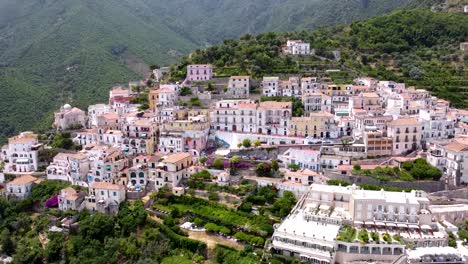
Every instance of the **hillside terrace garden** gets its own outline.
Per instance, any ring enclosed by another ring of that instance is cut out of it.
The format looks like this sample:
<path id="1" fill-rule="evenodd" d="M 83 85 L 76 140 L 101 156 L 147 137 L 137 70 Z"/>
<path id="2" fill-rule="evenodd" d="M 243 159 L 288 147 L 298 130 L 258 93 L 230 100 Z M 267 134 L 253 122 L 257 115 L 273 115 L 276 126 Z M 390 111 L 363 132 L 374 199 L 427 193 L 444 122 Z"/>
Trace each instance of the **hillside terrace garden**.
<path id="1" fill-rule="evenodd" d="M 296 203 L 296 200 L 293 194 L 289 192 L 285 192 L 282 197 L 278 197 L 278 191 L 272 187 L 268 186 L 257 189 L 244 199 L 241 205 L 234 209 L 220 203 L 188 195 L 178 196 L 173 195 L 167 190 L 162 189 L 154 195 L 155 199 L 152 207 L 169 213 L 169 215 L 164 217 L 164 222 L 169 225 L 175 225 L 180 224 L 186 221 L 192 222 L 195 226 L 205 228 L 207 232 L 214 233 L 222 236 L 233 237 L 242 243 L 257 247 L 263 247 L 266 238 L 272 235 L 273 231 L 273 224 L 281 221 L 281 218 L 287 216 Z M 257 207 L 257 213 L 253 213 L 253 206 Z"/>
<path id="2" fill-rule="evenodd" d="M 393 181 L 438 181 L 442 177 L 442 173 L 438 168 L 431 166 L 425 159 L 419 158 L 413 161 L 407 161 L 402 163 L 401 168 L 395 167 L 383 166 L 385 167 L 378 167 L 372 170 L 367 170 L 361 169 L 361 165 L 354 165 L 352 172 L 353 175 L 366 176 L 371 177 L 384 182 Z"/>

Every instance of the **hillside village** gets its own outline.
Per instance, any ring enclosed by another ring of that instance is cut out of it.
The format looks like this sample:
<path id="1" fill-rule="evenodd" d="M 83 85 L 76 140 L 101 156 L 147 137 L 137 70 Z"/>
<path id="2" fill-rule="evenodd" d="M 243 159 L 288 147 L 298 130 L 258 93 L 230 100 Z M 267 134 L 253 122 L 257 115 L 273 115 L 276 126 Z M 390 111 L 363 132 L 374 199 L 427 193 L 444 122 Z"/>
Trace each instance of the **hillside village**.
<path id="1" fill-rule="evenodd" d="M 108 102 L 91 105 L 85 111 L 65 103 L 54 115 L 54 131 L 41 135 L 26 131 L 10 138 L 0 151 L 2 194 L 9 199 L 18 201 L 27 200 L 37 187 L 57 181 L 64 187 L 44 198 L 44 206 L 67 212 L 83 212 L 117 215 L 122 203 L 143 201 L 145 211 L 158 222 L 175 215 L 180 221 L 177 225 L 190 233 L 205 232 L 221 239 L 226 245 L 244 247 L 248 245 L 264 253 L 265 257 L 295 259 L 310 263 L 357 263 L 362 262 L 395 263 L 468 263 L 466 227 L 462 225 L 468 218 L 468 206 L 465 187 L 468 182 L 468 111 L 451 107 L 450 102 L 433 96 L 429 92 L 389 80 L 383 80 L 362 76 L 347 84 L 337 84 L 325 75 L 305 76 L 294 74 L 274 74 L 256 78 L 249 76 L 216 77 L 215 66 L 208 64 L 187 65 L 185 78 L 175 82 L 168 82 L 171 68 L 154 67 L 148 79 L 114 87 L 109 92 Z M 302 40 L 288 40 L 282 48 L 283 54 L 299 57 L 313 54 L 314 48 Z M 49 227 L 56 232 L 71 232 L 80 222 L 75 213 L 71 213 L 58 225 Z M 232 221 L 223 218 L 222 214 L 232 214 Z"/>

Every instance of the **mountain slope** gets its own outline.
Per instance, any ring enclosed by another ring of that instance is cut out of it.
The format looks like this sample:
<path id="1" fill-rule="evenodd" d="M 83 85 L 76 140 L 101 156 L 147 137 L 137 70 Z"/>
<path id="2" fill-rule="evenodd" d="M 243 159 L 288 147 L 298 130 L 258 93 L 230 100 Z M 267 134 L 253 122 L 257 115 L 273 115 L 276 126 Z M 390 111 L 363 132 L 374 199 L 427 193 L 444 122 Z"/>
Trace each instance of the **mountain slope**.
<path id="1" fill-rule="evenodd" d="M 177 61 L 180 56 L 198 48 L 249 32 L 296 30 L 334 24 L 381 14 L 419 0 L 264 0 L 105 0 L 0 0 L 0 111 L 5 114 L 0 115 L 0 143 L 9 135 L 28 129 L 44 129 L 50 126 L 51 113 L 65 102 L 83 107 L 106 99 L 108 88 L 115 84 L 142 77 L 129 60 L 145 64 L 168 64 Z"/>
<path id="2" fill-rule="evenodd" d="M 403 8 L 411 3 L 420 2 L 421 0 L 331 0 L 247 0 L 225 0 L 221 1 L 211 0 L 181 0 L 163 1 L 145 0 L 148 4 L 153 6 L 156 13 L 167 21 L 169 27 L 198 43 L 210 43 L 222 41 L 223 39 L 237 37 L 246 33 L 256 34 L 267 31 L 289 31 L 316 28 L 320 26 L 328 26 L 343 23 L 349 23 L 353 21 L 386 13 L 399 8 Z"/>
<path id="3" fill-rule="evenodd" d="M 66 101 L 83 107 L 89 104 L 106 98 L 109 87 L 116 83 L 125 83 L 132 79 L 141 78 L 127 67 L 122 61 L 127 56 L 135 57 L 146 63 L 172 61 L 178 59 L 171 54 L 185 54 L 196 46 L 155 21 L 149 21 L 140 17 L 136 12 L 129 12 L 124 0 L 118 4 L 111 0 L 87 1 L 61 0 L 63 1 L 37 1 L 35 5 L 29 5 L 30 9 L 19 13 L 14 24 L 4 24 L 0 32 L 2 39 L 0 62 L 0 111 L 9 115 L 0 115 L 0 134 L 10 134 L 19 130 L 30 129 L 34 126 L 44 124 L 48 127 L 50 120 L 42 121 L 43 117 L 51 118 L 49 113 Z"/>
<path id="4" fill-rule="evenodd" d="M 459 43 L 468 39 L 468 16 L 461 14 L 420 10 L 409 11 L 398 11 L 385 15 L 353 23 L 348 27 L 340 26 L 329 29 L 284 33 L 266 33 L 255 36 L 247 35 L 237 40 L 230 40 L 206 49 L 197 51 L 181 62 L 171 76 L 175 79 L 184 74 L 186 63 L 211 63 L 215 65 L 218 76 L 233 74 L 248 74 L 260 77 L 264 75 L 287 72 L 291 73 L 310 74 L 322 73 L 326 69 L 340 69 L 341 73 L 328 74 L 338 83 L 351 83 L 354 76 L 363 75 L 402 82 L 432 91 L 435 95 L 448 99 L 457 107 L 468 108 L 468 55 L 460 50 Z M 295 60 L 288 56 L 281 56 L 280 46 L 291 38 L 304 40 L 310 43 L 320 57 L 302 58 Z M 333 58 L 332 52 L 336 50 L 342 52 L 340 61 L 322 59 L 324 57 Z"/>

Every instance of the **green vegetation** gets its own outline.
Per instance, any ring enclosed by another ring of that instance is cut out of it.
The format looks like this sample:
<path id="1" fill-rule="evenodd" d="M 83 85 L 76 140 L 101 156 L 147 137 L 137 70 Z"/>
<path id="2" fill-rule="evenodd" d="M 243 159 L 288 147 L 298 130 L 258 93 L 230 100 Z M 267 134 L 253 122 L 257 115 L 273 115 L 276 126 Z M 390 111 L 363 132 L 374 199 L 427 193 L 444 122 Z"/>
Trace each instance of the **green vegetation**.
<path id="1" fill-rule="evenodd" d="M 17 203 L 0 198 L 0 227 L 2 231 L 0 236 L 1 252 L 13 256 L 14 263 L 58 263 L 64 260 L 65 255 L 67 263 L 130 263 L 154 261 L 160 262 L 167 257 L 182 255 L 192 260 L 204 259 L 206 252 L 206 245 L 201 242 L 192 240 L 182 235 L 176 234 L 171 228 L 148 219 L 143 202 L 123 203 L 117 216 L 110 216 L 97 213 L 90 215 L 86 210 L 76 215 L 80 223 L 79 229 L 69 233 L 57 233 L 48 231 L 53 219 L 60 219 L 76 212 L 61 212 L 57 210 L 45 209 L 36 212 L 31 208 L 26 208 Z M 43 201 L 48 198 L 61 186 L 45 181 L 33 189 L 35 208 L 41 207 Z M 44 248 L 39 239 L 39 234 L 47 235 L 48 243 Z"/>
<path id="2" fill-rule="evenodd" d="M 454 234 L 452 233 L 454 232 L 448 232 L 448 246 L 450 247 L 457 248 L 456 238 Z"/>
<path id="3" fill-rule="evenodd" d="M 380 235 L 376 232 L 371 232 L 370 235 L 373 241 L 377 243 L 381 242 L 380 241 Z"/>
<path id="4" fill-rule="evenodd" d="M 393 237 L 393 241 L 394 240 L 401 244 L 404 244 L 403 238 L 399 235 L 393 235 L 392 239 Z M 389 240 L 390 241 L 391 241 L 390 237 Z"/>
<path id="5" fill-rule="evenodd" d="M 273 203 L 273 207 L 271 208 L 271 212 L 276 216 L 281 217 L 285 217 L 290 213 L 292 209 L 295 205 L 297 201 L 293 193 L 289 191 L 284 191 L 282 197 L 278 199 Z"/>
<path id="6" fill-rule="evenodd" d="M 253 254 L 251 248 L 246 247 L 245 251 L 239 252 L 230 248 L 221 245 L 217 245 L 215 249 L 215 260 L 214 258 L 215 263 L 226 264 L 234 264 L 238 263 L 247 264 L 255 264 L 260 263 L 260 258 L 259 260 L 258 254 Z"/>
<path id="7" fill-rule="evenodd" d="M 438 181 L 442 175 L 441 171 L 435 167 L 431 166 L 426 160 L 422 158 L 418 158 L 417 160 L 404 162 L 401 167 L 401 171 L 398 167 L 378 167 L 372 170 L 362 170 L 360 165 L 354 165 L 352 173 L 356 175 L 360 175 L 367 176 L 386 182 L 387 181 L 398 181 L 431 180 Z"/>
<path id="8" fill-rule="evenodd" d="M 144 77 L 148 69 L 147 64 L 175 62 L 182 54 L 186 54 L 198 46 L 221 41 L 229 37 L 238 37 L 248 29 L 252 32 L 271 30 L 290 30 L 318 25 L 328 25 L 381 14 L 402 6 L 412 0 L 400 0 L 389 3 L 384 0 L 376 0 L 364 13 L 358 2 L 344 5 L 337 0 L 327 2 L 293 1 L 277 4 L 267 2 L 254 4 L 246 0 L 240 2 L 232 0 L 215 4 L 213 0 L 200 3 L 177 1 L 166 2 L 156 1 L 120 1 L 116 3 L 110 0 L 96 1 L 75 1 L 69 0 L 52 2 L 41 1 L 36 4 L 8 0 L 0 2 L 0 55 L 0 98 L 0 111 L 11 114 L 0 116 L 0 142 L 4 141 L 6 136 L 31 128 L 46 129 L 50 127 L 52 112 L 65 102 L 71 102 L 84 109 L 88 104 L 105 101 L 108 89 L 116 83 L 124 84 L 129 80 Z M 294 15 L 302 21 L 289 22 L 289 16 L 298 7 L 304 12 Z M 305 12 L 305 10 L 331 10 L 342 13 L 336 16 L 327 15 L 323 12 Z M 176 75 L 179 79 L 185 75 L 185 69 L 180 69 Z M 276 20 L 267 20 L 273 13 Z M 173 21 L 177 16 L 177 24 Z"/>
<path id="9" fill-rule="evenodd" d="M 182 87 L 179 93 L 180 96 L 185 96 L 192 95 L 192 90 L 188 87 Z"/>
<path id="10" fill-rule="evenodd" d="M 200 179 L 204 180 L 208 180 L 213 178 L 213 177 L 207 170 L 203 170 L 197 173 L 195 173 L 190 176 L 191 178 L 200 180 Z"/>
<path id="11" fill-rule="evenodd" d="M 384 233 L 382 236 L 383 240 L 388 243 L 390 243 L 388 244 L 392 243 L 392 238 L 388 233 Z M 396 241 L 400 241 L 396 238 L 395 239 L 396 234 L 394 237 L 394 238 Z"/>
<path id="12" fill-rule="evenodd" d="M 464 222 L 458 226 L 459 230 L 458 231 L 458 237 L 462 240 L 464 244 L 466 244 L 468 240 L 468 221 L 466 221 Z"/>
<path id="13" fill-rule="evenodd" d="M 225 235 L 229 235 L 231 232 L 231 230 L 229 228 L 222 226 L 217 225 L 213 223 L 208 223 L 203 227 L 209 232 L 220 233 Z"/>
<path id="14" fill-rule="evenodd" d="M 53 148 L 71 150 L 80 150 L 82 146 L 77 145 L 73 142 L 71 138 L 71 134 L 67 132 L 63 132 L 65 133 L 59 133 L 55 134 L 50 144 Z"/>
<path id="15" fill-rule="evenodd" d="M 416 190 L 416 188 L 409 188 L 411 187 L 405 188 L 400 188 L 396 187 L 384 186 L 369 184 L 357 184 L 357 186 L 358 186 L 365 190 L 371 190 L 378 191 L 382 190 L 382 189 L 386 191 L 399 192 L 405 191 L 406 192 L 411 192 L 412 190 Z M 327 183 L 329 185 L 334 185 L 339 186 L 337 185 L 346 186 L 352 185 L 350 183 L 345 181 L 339 180 L 328 180 Z"/>
<path id="16" fill-rule="evenodd" d="M 361 229 L 358 233 L 358 238 L 361 243 L 366 244 L 369 242 L 369 235 L 366 229 L 365 228 Z"/>
<path id="17" fill-rule="evenodd" d="M 237 239 L 246 243 L 249 243 L 255 246 L 263 246 L 265 241 L 264 240 L 262 237 L 254 236 L 247 234 L 243 232 L 238 232 L 233 236 Z"/>
<path id="18" fill-rule="evenodd" d="M 250 139 L 244 139 L 242 142 L 242 146 L 245 148 L 249 148 L 251 147 L 251 143 Z"/>
<path id="19" fill-rule="evenodd" d="M 357 233 L 356 229 L 351 226 L 347 225 L 343 225 L 345 226 L 342 226 L 336 239 L 339 241 L 350 242 L 354 242 L 354 241 L 356 237 L 356 233 Z"/>
<path id="20" fill-rule="evenodd" d="M 396 12 L 367 20 L 352 23 L 350 26 L 340 26 L 329 29 L 321 28 L 312 32 L 305 31 L 288 33 L 264 33 L 256 36 L 246 35 L 237 40 L 228 40 L 219 45 L 203 50 L 197 50 L 190 58 L 183 61 L 182 65 L 189 63 L 212 63 L 219 67 L 234 67 L 245 73 L 259 77 L 266 74 L 285 73 L 308 73 L 308 69 L 322 69 L 339 68 L 341 77 L 335 72 L 329 73 L 331 78 L 348 82 L 358 75 L 366 75 L 380 79 L 390 79 L 428 90 L 441 97 L 451 100 L 454 105 L 460 107 L 467 107 L 466 101 L 467 73 L 463 54 L 459 49 L 459 43 L 466 40 L 468 33 L 468 18 L 462 14 L 439 12 L 432 12 L 428 10 L 408 10 Z M 313 56 L 309 59 L 280 56 L 280 46 L 290 38 L 308 40 L 318 56 L 331 59 L 321 60 Z M 333 51 L 340 50 L 341 56 L 340 61 L 335 61 Z M 463 96 L 454 96 L 459 93 Z"/>
<path id="21" fill-rule="evenodd" d="M 250 184 L 244 184 L 237 186 L 220 186 L 216 184 L 210 183 L 205 182 L 200 179 L 189 179 L 186 183 L 189 188 L 194 189 L 202 190 L 206 190 L 210 192 L 224 192 L 232 194 L 239 196 L 243 196 L 251 192 L 255 187 L 254 185 Z"/>
<path id="22" fill-rule="evenodd" d="M 158 199 L 155 204 L 162 204 L 171 210 L 177 209 L 182 215 L 189 214 L 192 216 L 197 217 L 204 220 L 204 221 L 214 223 L 221 226 L 224 226 L 230 229 L 236 228 L 248 233 L 256 234 L 262 236 L 273 233 L 273 229 L 270 222 L 266 217 L 242 212 L 227 208 L 226 206 L 199 198 L 187 196 L 179 196 L 181 197 L 165 194 L 163 199 Z"/>

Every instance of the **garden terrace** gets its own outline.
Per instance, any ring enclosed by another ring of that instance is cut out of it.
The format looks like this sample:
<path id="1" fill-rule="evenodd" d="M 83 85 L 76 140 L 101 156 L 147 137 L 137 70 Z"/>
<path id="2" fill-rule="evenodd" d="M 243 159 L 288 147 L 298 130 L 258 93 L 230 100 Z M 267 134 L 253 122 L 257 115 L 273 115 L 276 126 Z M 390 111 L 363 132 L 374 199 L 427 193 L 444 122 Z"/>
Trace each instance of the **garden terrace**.
<path id="1" fill-rule="evenodd" d="M 273 233 L 272 224 L 268 218 L 239 211 L 236 211 L 218 203 L 207 201 L 203 199 L 189 196 L 171 196 L 167 199 L 157 199 L 153 206 L 156 208 L 163 208 L 172 211 L 177 208 L 177 210 L 183 214 L 201 218 L 209 222 L 228 227 L 233 230 L 242 230 L 248 233 L 257 234 L 263 236 L 269 235 Z M 161 203 L 164 207 L 159 207 Z"/>

